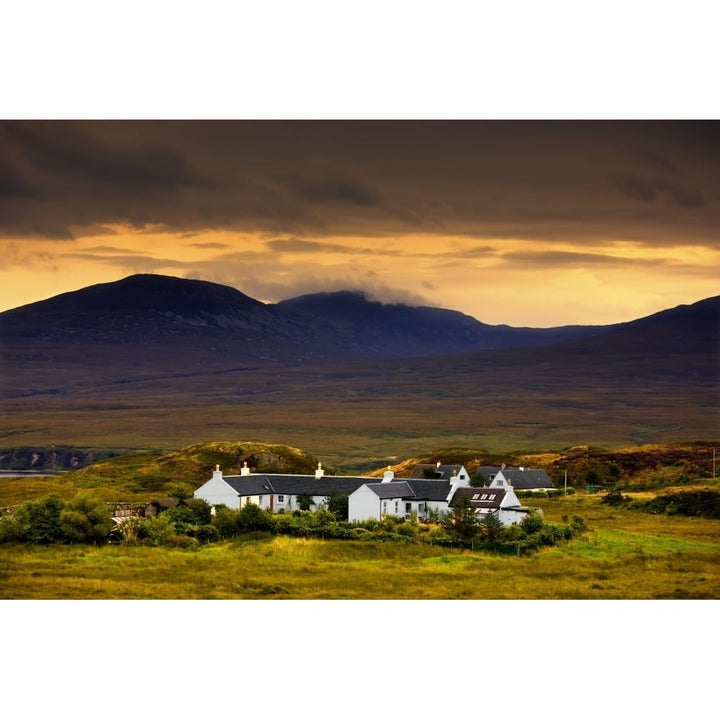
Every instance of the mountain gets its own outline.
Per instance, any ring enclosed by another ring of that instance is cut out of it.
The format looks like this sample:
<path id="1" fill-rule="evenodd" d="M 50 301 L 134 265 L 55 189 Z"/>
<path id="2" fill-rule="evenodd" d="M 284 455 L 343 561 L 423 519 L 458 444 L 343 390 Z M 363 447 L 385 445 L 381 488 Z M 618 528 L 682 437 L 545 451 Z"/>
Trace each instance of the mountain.
<path id="1" fill-rule="evenodd" d="M 549 345 L 572 338 L 588 337 L 606 332 L 609 326 L 568 326 L 548 329 L 516 328 L 505 325 L 491 326 L 457 311 L 425 306 L 410 306 L 402 304 L 385 304 L 369 299 L 365 293 L 354 291 L 342 291 L 305 295 L 279 302 L 274 306 L 279 310 L 297 318 L 309 331 L 327 334 L 337 339 L 344 348 L 361 357 L 407 357 L 441 355 L 473 349 L 495 349 Z"/>
<path id="2" fill-rule="evenodd" d="M 437 308 L 385 305 L 368 299 L 363 293 L 343 292 L 308 295 L 271 305 L 257 301 L 232 288 L 209 282 L 156 275 L 135 275 L 116 282 L 100 284 L 0 313 L 0 326 L 5 344 L 24 344 L 28 351 L 44 352 L 54 344 L 114 347 L 117 354 L 130 346 L 148 362 L 153 355 L 176 366 L 184 357 L 191 361 L 211 353 L 213 366 L 217 358 L 242 365 L 263 362 L 294 364 L 319 361 L 403 357 L 443 354 L 466 350 L 548 344 L 571 337 L 581 337 L 606 331 L 601 327 L 573 327 L 549 329 L 514 328 L 486 325 L 462 313 Z"/>
<path id="3" fill-rule="evenodd" d="M 338 467 L 399 454 L 413 455 L 417 448 L 469 443 L 495 448 L 689 441 L 719 437 L 720 398 L 720 296 L 614 326 L 590 329 L 592 336 L 572 336 L 554 344 L 483 349 L 483 335 L 503 331 L 449 310 L 382 305 L 356 293 L 310 295 L 268 306 L 222 285 L 154 276 L 133 276 L 117 283 L 95 286 L 0 314 L 3 424 L 0 447 L 164 448 L 218 438 L 271 439 L 323 453 Z"/>

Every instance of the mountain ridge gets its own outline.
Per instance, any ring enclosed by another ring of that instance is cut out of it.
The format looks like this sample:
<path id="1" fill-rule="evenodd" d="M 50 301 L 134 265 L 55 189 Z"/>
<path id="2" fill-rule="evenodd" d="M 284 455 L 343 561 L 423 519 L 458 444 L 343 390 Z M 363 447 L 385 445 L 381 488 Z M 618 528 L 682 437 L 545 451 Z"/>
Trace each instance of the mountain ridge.
<path id="1" fill-rule="evenodd" d="M 474 349 L 489 349 L 542 345 L 604 333 L 612 326 L 562 326 L 554 328 L 516 328 L 506 325 L 491 326 L 458 311 L 435 307 L 385 304 L 370 299 L 366 293 L 347 291 L 304 295 L 268 305 L 223 284 L 140 273 L 117 281 L 93 285 L 0 313 L 0 324 L 5 340 L 31 339 L 78 343 L 177 343 L 184 336 L 188 341 L 229 344 L 235 352 L 239 343 L 246 342 L 245 355 L 282 362 L 301 362 L 331 359 L 408 357 L 451 353 Z M 284 353 L 271 346 L 287 343 Z"/>

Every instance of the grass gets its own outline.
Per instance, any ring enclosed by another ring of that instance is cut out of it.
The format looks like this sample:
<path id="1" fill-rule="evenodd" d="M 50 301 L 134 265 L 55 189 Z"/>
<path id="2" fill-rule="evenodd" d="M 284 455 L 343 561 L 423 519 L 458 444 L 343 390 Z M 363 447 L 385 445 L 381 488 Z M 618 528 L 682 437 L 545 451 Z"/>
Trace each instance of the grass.
<path id="1" fill-rule="evenodd" d="M 546 519 L 559 520 L 564 513 L 584 515 L 590 531 L 567 544 L 522 557 L 421 545 L 304 539 L 282 536 L 214 544 L 191 550 L 134 546 L 2 546 L 0 554 L 0 599 L 242 599 L 365 600 L 388 599 L 421 600 L 482 599 L 716 599 L 720 597 L 720 520 L 655 516 L 603 506 L 597 497 L 568 498 L 541 501 Z"/>

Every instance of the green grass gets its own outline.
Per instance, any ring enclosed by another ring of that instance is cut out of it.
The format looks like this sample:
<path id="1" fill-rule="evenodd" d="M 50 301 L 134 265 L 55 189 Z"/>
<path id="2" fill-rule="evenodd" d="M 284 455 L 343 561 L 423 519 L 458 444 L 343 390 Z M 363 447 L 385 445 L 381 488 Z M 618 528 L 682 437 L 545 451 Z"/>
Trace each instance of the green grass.
<path id="1" fill-rule="evenodd" d="M 607 523 L 570 542 L 527 557 L 408 544 L 313 540 L 280 536 L 261 540 L 225 542 L 190 550 L 136 546 L 57 546 L 41 547 L 7 545 L 0 548 L 0 598 L 29 599 L 324 599 L 655 599 L 660 598 L 717 599 L 720 595 L 720 521 L 668 518 L 671 527 L 665 528 L 657 517 L 620 520 L 614 513 L 607 513 Z M 590 514 L 597 525 L 604 509 L 596 503 Z"/>

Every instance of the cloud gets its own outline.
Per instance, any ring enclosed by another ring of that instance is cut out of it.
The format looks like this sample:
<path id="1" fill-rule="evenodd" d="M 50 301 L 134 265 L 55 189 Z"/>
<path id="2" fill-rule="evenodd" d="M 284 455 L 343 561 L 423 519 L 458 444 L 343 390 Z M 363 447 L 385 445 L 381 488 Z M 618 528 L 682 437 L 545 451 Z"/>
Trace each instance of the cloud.
<path id="1" fill-rule="evenodd" d="M 231 247 L 228 243 L 214 242 L 199 242 L 197 243 L 190 243 L 186 246 L 201 249 L 217 249 L 221 250 Z M 194 232 L 191 236 L 197 236 Z"/>
<path id="2" fill-rule="evenodd" d="M 656 266 L 666 261 L 646 258 L 632 258 L 596 253 L 591 253 L 568 251 L 549 251 L 522 251 L 505 253 L 500 256 L 504 264 L 519 267 L 539 269 L 545 267 L 565 267 L 572 266 L 577 267 L 610 266 L 627 267 L 635 265 L 651 265 Z"/>
<path id="3" fill-rule="evenodd" d="M 468 236 L 493 242 L 506 238 L 529 238 L 548 243 L 576 239 L 637 238 L 654 245 L 711 241 L 719 220 L 716 174 L 717 123 L 428 121 L 236 121 L 61 121 L 26 122 L 10 121 L 0 125 L 0 237 L 78 238 L 101 226 L 124 225 L 130 233 L 161 229 L 186 237 L 209 231 L 259 233 L 333 245 L 331 237 L 384 238 L 415 234 Z M 312 251 L 312 246 L 295 244 L 293 252 Z M 288 241 L 270 250 L 290 252 Z M 325 245 L 318 252 L 343 252 Z"/>
<path id="4" fill-rule="evenodd" d="M 133 193 L 160 188 L 173 189 L 185 186 L 206 186 L 210 184 L 209 180 L 193 168 L 179 150 L 142 144 L 129 146 L 105 142 L 94 135 L 87 125 L 72 122 L 34 121 L 30 122 L 6 122 L 3 128 L 19 150 L 33 165 L 56 176 L 77 176 L 89 183 L 88 189 L 100 191 L 107 186 L 122 187 L 125 191 Z"/>
<path id="5" fill-rule="evenodd" d="M 286 186 L 298 198 L 313 204 L 345 204 L 369 208 L 381 205 L 382 195 L 377 188 L 353 175 L 353 173 L 336 162 L 324 159 L 314 159 L 303 171 L 277 176 L 279 184 Z"/>

